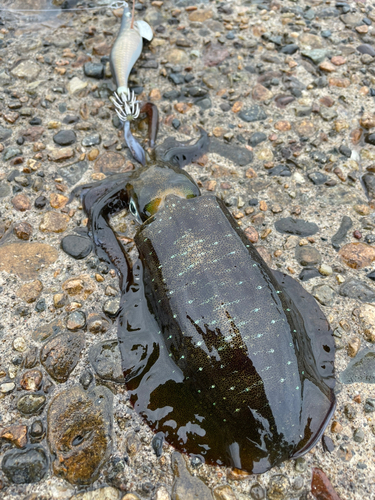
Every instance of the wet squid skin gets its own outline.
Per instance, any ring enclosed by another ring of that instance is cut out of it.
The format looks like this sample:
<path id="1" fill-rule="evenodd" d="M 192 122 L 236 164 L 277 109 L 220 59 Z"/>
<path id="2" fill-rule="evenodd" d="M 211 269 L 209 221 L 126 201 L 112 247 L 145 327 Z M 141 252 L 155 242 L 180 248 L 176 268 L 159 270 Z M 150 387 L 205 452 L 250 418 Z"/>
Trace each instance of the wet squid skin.
<path id="1" fill-rule="evenodd" d="M 120 275 L 122 298 L 118 322 L 118 336 L 126 384 L 133 406 L 155 432 L 163 432 L 167 441 L 181 451 L 201 456 L 208 463 L 229 465 L 255 473 L 261 473 L 285 460 L 302 455 L 313 447 L 322 434 L 334 410 L 334 343 L 329 325 L 314 299 L 292 278 L 269 269 L 254 247 L 246 239 L 222 201 L 211 195 L 200 196 L 198 187 L 184 171 L 164 160 L 172 155 L 167 152 L 161 161 L 154 161 L 137 171 L 106 179 L 90 188 L 84 195 L 84 206 L 99 257 L 115 265 Z M 109 216 L 126 207 L 142 222 L 135 237 L 140 258 L 133 268 L 109 224 Z M 173 150 L 173 158 L 183 158 L 185 152 Z"/>

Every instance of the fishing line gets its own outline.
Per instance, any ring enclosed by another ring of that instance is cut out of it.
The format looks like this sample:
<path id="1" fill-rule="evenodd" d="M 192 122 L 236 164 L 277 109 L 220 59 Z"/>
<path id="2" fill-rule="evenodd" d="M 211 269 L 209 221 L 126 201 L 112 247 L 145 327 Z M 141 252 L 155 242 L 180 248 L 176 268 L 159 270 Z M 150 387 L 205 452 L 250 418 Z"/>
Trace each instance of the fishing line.
<path id="1" fill-rule="evenodd" d="M 91 10 L 96 10 L 100 8 L 106 7 L 112 9 L 117 9 L 124 8 L 128 6 L 127 2 L 122 0 L 118 0 L 113 2 L 109 5 L 99 5 L 95 7 L 82 7 L 78 8 L 56 9 L 10 9 L 0 8 L 0 11 L 11 12 L 36 12 L 34 13 L 43 12 L 61 12 L 59 13 L 76 11 Z"/>

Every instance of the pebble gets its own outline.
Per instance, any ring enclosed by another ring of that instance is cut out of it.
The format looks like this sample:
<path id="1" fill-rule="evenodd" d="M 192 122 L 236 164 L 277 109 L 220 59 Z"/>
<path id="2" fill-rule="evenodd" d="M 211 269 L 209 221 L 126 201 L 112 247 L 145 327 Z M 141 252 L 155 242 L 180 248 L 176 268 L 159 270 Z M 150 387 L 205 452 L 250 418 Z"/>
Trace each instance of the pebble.
<path id="1" fill-rule="evenodd" d="M 232 488 L 228 485 L 221 485 L 223 486 L 219 486 L 214 489 L 213 494 L 215 500 L 237 500 L 237 497 Z"/>
<path id="2" fill-rule="evenodd" d="M 171 496 L 172 500 L 192 500 L 196 499 L 203 500 L 212 500 L 212 495 L 210 490 L 200 478 L 190 475 L 182 455 L 176 451 L 172 455 L 172 468 L 174 476 L 174 481 L 172 487 L 172 494 Z"/>
<path id="3" fill-rule="evenodd" d="M 375 248 L 368 245 L 364 243 L 350 243 L 345 245 L 340 249 L 339 254 L 345 264 L 349 267 L 353 269 L 360 269 L 364 267 L 369 266 L 375 259 Z"/>
<path id="4" fill-rule="evenodd" d="M 73 157 L 74 157 L 74 151 L 72 148 L 68 147 L 63 147 L 65 148 L 56 149 L 52 149 L 48 151 L 47 155 L 49 160 L 52 161 L 57 162 L 61 162 L 69 159 Z"/>
<path id="5" fill-rule="evenodd" d="M 59 173 L 66 183 L 70 186 L 72 186 L 79 182 L 88 168 L 89 165 L 87 161 L 81 161 L 76 163 L 75 163 L 65 167 L 61 167 L 59 170 Z"/>
<path id="6" fill-rule="evenodd" d="M 11 74 L 16 77 L 21 79 L 25 79 L 29 81 L 34 81 L 39 74 L 41 69 L 39 65 L 34 61 L 30 59 L 22 60 L 18 64 L 11 70 Z"/>
<path id="7" fill-rule="evenodd" d="M 313 247 L 307 246 L 297 246 L 295 252 L 295 257 L 299 264 L 303 266 L 311 266 L 315 265 L 320 264 L 321 260 L 321 256 L 319 252 Z"/>
<path id="8" fill-rule="evenodd" d="M 249 108 L 241 110 L 238 115 L 242 120 L 249 123 L 257 121 L 262 121 L 266 119 L 267 115 L 263 109 L 259 106 L 256 106 L 256 105 Z"/>
<path id="9" fill-rule="evenodd" d="M 46 244 L 29 242 L 25 243 L 18 242 L 0 246 L 0 271 L 4 271 L 16 274 L 20 279 L 24 281 L 36 279 L 41 268 L 47 269 L 50 265 L 56 261 L 58 254 L 56 249 Z"/>
<path id="10" fill-rule="evenodd" d="M 361 331 L 367 341 L 371 342 L 375 342 L 375 307 L 369 304 L 365 304 L 360 307 L 358 313 L 358 318 L 360 325 Z"/>
<path id="11" fill-rule="evenodd" d="M 267 496 L 269 500 L 282 500 L 286 498 L 291 485 L 287 476 L 283 474 L 278 474 L 271 477 L 268 485 L 267 492 Z"/>
<path id="12" fill-rule="evenodd" d="M 267 140 L 267 136 L 265 133 L 261 132 L 254 132 L 250 137 L 248 141 L 248 143 L 251 147 L 255 147 L 259 144 Z"/>
<path id="13" fill-rule="evenodd" d="M 350 298 L 357 299 L 364 302 L 375 302 L 375 290 L 367 285 L 361 281 L 353 278 L 346 281 L 341 286 L 338 293 L 342 296 Z"/>
<path id="14" fill-rule="evenodd" d="M 2 470 L 10 482 L 17 484 L 37 483 L 45 476 L 48 471 L 48 461 L 46 452 L 43 447 L 30 445 L 27 449 L 19 450 L 13 450 L 7 451 L 4 455 L 2 463 Z"/>
<path id="15" fill-rule="evenodd" d="M 364 405 L 364 412 L 367 413 L 371 413 L 375 412 L 375 399 L 371 398 L 367 398 Z"/>
<path id="16" fill-rule="evenodd" d="M 113 407 L 113 397 L 111 391 L 104 386 L 96 387 L 90 391 L 85 391 L 79 384 L 59 392 L 53 399 L 48 409 L 47 420 L 48 431 L 47 436 L 49 446 L 54 458 L 52 465 L 54 473 L 73 484 L 82 485 L 92 483 L 98 477 L 101 467 L 109 457 L 112 445 Z"/>
<path id="17" fill-rule="evenodd" d="M 40 370 L 36 369 L 32 370 L 30 370 L 24 373 L 20 382 L 21 387 L 25 390 L 32 391 L 36 391 L 40 389 L 42 382 L 43 376 Z"/>
<path id="18" fill-rule="evenodd" d="M 283 218 L 275 222 L 275 227 L 278 232 L 285 234 L 290 234 L 304 237 L 313 235 L 319 231 L 319 227 L 314 223 L 308 222 L 304 220 L 300 219 L 296 219 L 291 217 Z"/>
<path id="19" fill-rule="evenodd" d="M 109 324 L 108 320 L 104 317 L 100 315 L 93 313 L 94 314 L 89 314 L 87 321 L 87 328 L 92 334 L 105 333 L 109 328 Z"/>
<path id="20" fill-rule="evenodd" d="M 354 337 L 352 338 L 351 338 L 347 346 L 347 352 L 348 356 L 353 357 L 355 357 L 360 347 L 361 343 L 361 339 L 358 337 Z"/>
<path id="21" fill-rule="evenodd" d="M 28 394 L 21 396 L 18 400 L 17 404 L 17 408 L 26 418 L 32 415 L 36 415 L 41 413 L 46 403 L 46 396 L 39 394 Z"/>
<path id="22" fill-rule="evenodd" d="M 250 488 L 250 495 L 253 500 L 264 500 L 266 497 L 266 493 L 263 487 L 258 483 L 254 483 Z"/>
<path id="23" fill-rule="evenodd" d="M 61 247 L 64 252 L 75 259 L 79 260 L 84 258 L 88 256 L 91 252 L 93 247 L 90 238 L 76 235 L 69 235 L 64 237 L 61 241 Z"/>
<path id="24" fill-rule="evenodd" d="M 98 145 L 101 143 L 101 136 L 99 133 L 95 133 L 84 138 L 81 142 L 82 146 L 89 147 L 89 146 Z"/>
<path id="25" fill-rule="evenodd" d="M 327 306 L 332 306 L 334 301 L 335 293 L 335 291 L 328 285 L 324 284 L 322 285 L 318 285 L 314 287 L 312 291 L 313 295 L 318 301 L 321 304 Z"/>
<path id="26" fill-rule="evenodd" d="M 366 173 L 366 174 L 362 176 L 362 180 L 366 188 L 368 194 L 371 199 L 375 198 L 375 175 L 372 173 Z M 373 134 L 374 136 L 374 143 L 375 141 L 375 134 Z"/>
<path id="27" fill-rule="evenodd" d="M 120 491 L 113 487 L 108 486 L 105 487 L 77 494 L 70 498 L 70 500 L 120 500 Z"/>
<path id="28" fill-rule="evenodd" d="M 22 212 L 26 211 L 31 209 L 31 202 L 28 196 L 22 193 L 17 195 L 12 199 L 12 204 L 15 209 Z"/>
<path id="29" fill-rule="evenodd" d="M 17 237 L 18 238 L 22 240 L 29 240 L 32 233 L 33 229 L 32 225 L 27 222 L 20 222 L 15 225 L 13 230 Z"/>
<path id="30" fill-rule="evenodd" d="M 111 317 L 115 316 L 118 312 L 120 307 L 120 297 L 116 298 L 110 299 L 105 302 L 103 306 L 103 312 L 110 317 Z"/>
<path id="31" fill-rule="evenodd" d="M 82 385 L 84 389 L 87 389 L 90 385 L 94 378 L 92 373 L 88 370 L 85 370 L 81 375 L 79 381 L 81 385 Z"/>
<path id="32" fill-rule="evenodd" d="M 48 373 L 53 379 L 61 383 L 67 381 L 69 376 L 76 366 L 80 358 L 80 355 L 85 346 L 85 336 L 83 332 L 68 332 L 66 333 L 59 334 L 50 339 L 42 348 L 40 356 L 41 362 Z"/>
<path id="33" fill-rule="evenodd" d="M 65 130 L 61 130 L 53 136 L 53 141 L 57 144 L 61 146 L 68 146 L 74 144 L 76 141 L 76 135 L 74 131 L 69 129 Z"/>
<path id="34" fill-rule="evenodd" d="M 67 86 L 68 90 L 68 92 L 72 95 L 74 95 L 79 93 L 87 87 L 88 83 L 88 82 L 83 81 L 79 78 L 75 76 L 69 82 Z"/>
<path id="35" fill-rule="evenodd" d="M 44 215 L 38 228 L 43 232 L 50 232 L 59 233 L 64 232 L 67 228 L 70 218 L 66 215 L 58 212 L 52 211 L 47 211 Z"/>
<path id="36" fill-rule="evenodd" d="M 320 273 L 319 272 L 316 268 L 312 267 L 305 267 L 301 272 L 299 276 L 299 280 L 304 281 L 304 282 L 317 277 L 320 277 Z"/>
<path id="37" fill-rule="evenodd" d="M 334 235 L 331 240 L 332 244 L 333 247 L 337 250 L 338 250 L 345 239 L 349 230 L 351 229 L 353 224 L 351 218 L 348 216 L 343 216 L 342 220 L 341 221 L 339 229 Z"/>
<path id="38" fill-rule="evenodd" d="M 29 283 L 27 283 L 23 285 L 19 288 L 16 295 L 27 303 L 32 303 L 36 301 L 40 295 L 43 289 L 43 286 L 41 282 L 42 281 L 36 280 Z"/>
<path id="39" fill-rule="evenodd" d="M 76 331 L 80 329 L 83 329 L 86 325 L 86 317 L 84 313 L 80 311 L 75 311 L 71 313 L 68 316 L 66 324 L 68 330 L 72 331 Z"/>
<path id="40" fill-rule="evenodd" d="M 312 474 L 311 491 L 314 497 L 318 499 L 320 498 L 328 500 L 340 500 L 340 498 L 326 475 L 322 470 L 314 467 L 312 469 Z"/>
<path id="41" fill-rule="evenodd" d="M 84 64 L 84 74 L 89 77 L 99 79 L 103 78 L 104 72 L 104 68 L 103 64 L 99 63 L 92 62 L 88 62 Z"/>
<path id="42" fill-rule="evenodd" d="M 11 392 L 15 389 L 15 385 L 13 382 L 10 382 L 6 383 L 2 383 L 0 386 L 0 391 L 2 394 L 6 394 Z"/>
<path id="43" fill-rule="evenodd" d="M 122 154 L 110 151 L 104 153 L 96 160 L 94 168 L 95 172 L 101 172 L 106 174 L 109 173 L 117 173 L 121 170 L 125 163 L 125 159 Z"/>
<path id="44" fill-rule="evenodd" d="M 0 429 L 0 438 L 4 439 L 18 448 L 24 448 L 27 443 L 27 425 L 11 425 L 11 426 Z"/>
<path id="45" fill-rule="evenodd" d="M 89 351 L 89 360 L 96 374 L 102 379 L 120 383 L 124 383 L 124 377 L 121 364 L 121 356 L 117 340 L 107 340 L 93 345 Z"/>

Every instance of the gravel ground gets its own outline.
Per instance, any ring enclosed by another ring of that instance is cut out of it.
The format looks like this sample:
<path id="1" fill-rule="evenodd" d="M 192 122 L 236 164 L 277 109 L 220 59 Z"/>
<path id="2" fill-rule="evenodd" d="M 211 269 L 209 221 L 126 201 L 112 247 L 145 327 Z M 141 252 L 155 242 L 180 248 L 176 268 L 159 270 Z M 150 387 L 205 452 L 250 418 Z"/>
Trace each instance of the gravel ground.
<path id="1" fill-rule="evenodd" d="M 341 500 L 375 499 L 375 393 L 371 384 L 375 382 L 375 289 L 372 263 L 375 259 L 375 4 L 365 0 L 342 2 L 315 0 L 236 0 L 228 2 L 174 0 L 137 2 L 135 14 L 153 26 L 154 38 L 145 48 L 129 80 L 140 100 L 156 102 L 161 119 L 158 144 L 168 137 L 185 140 L 199 136 L 195 125 L 201 125 L 211 136 L 210 152 L 186 169 L 203 190 L 221 197 L 271 267 L 303 280 L 303 286 L 317 298 L 333 329 L 336 343 L 337 409 L 325 433 L 327 452 L 320 443 L 301 459 L 289 461 L 261 476 L 243 475 L 225 468 L 196 464 L 164 444 L 162 456 L 157 458 L 152 432 L 132 410 L 123 385 L 116 342 L 116 326 L 104 313 L 118 308 L 119 292 L 116 274 L 95 258 L 85 233 L 85 216 L 77 201 L 66 205 L 73 185 L 103 178 L 110 172 L 128 171 L 134 167 L 109 98 L 114 88 L 107 58 L 120 24 L 122 10 L 113 10 L 105 0 L 86 3 L 65 0 L 62 7 L 90 7 L 69 13 L 44 0 L 4 0 L 2 9 L 59 9 L 55 12 L 0 12 L 0 292 L 0 457 L 0 498 L 5 499 L 193 499 L 312 499 L 311 477 L 314 466 L 325 471 Z M 135 224 L 123 213 L 113 219 L 113 226 L 134 259 Z M 80 261 L 69 256 L 61 249 L 61 240 L 70 235 L 63 245 L 80 244 Z M 141 140 L 146 137 L 145 120 L 140 119 L 134 133 Z M 316 223 L 317 231 L 303 223 Z"/>

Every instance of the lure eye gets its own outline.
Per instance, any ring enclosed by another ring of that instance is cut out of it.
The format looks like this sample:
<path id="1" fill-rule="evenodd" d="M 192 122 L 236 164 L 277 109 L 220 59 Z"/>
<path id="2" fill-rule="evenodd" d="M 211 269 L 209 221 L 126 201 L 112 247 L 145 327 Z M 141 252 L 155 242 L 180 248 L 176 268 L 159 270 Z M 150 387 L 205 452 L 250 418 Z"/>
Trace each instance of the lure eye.
<path id="1" fill-rule="evenodd" d="M 135 204 L 133 200 L 131 200 L 129 206 L 130 211 L 133 215 L 133 216 L 137 217 L 138 216 L 138 212 Z"/>

